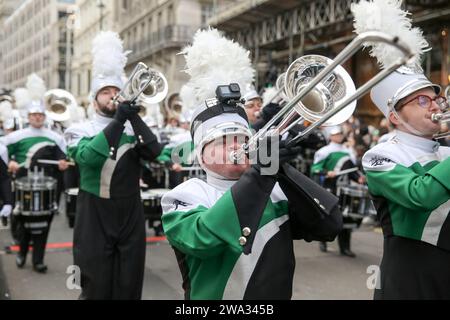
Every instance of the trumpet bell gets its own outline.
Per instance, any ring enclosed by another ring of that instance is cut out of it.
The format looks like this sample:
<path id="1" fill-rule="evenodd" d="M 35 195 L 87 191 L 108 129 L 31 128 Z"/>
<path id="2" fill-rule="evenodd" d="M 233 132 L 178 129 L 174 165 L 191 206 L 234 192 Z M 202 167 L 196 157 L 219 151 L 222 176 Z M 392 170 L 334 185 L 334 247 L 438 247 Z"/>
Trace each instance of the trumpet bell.
<path id="1" fill-rule="evenodd" d="M 355 86 L 350 76 L 340 64 L 323 80 L 303 97 L 294 107 L 297 113 L 309 122 L 313 123 L 319 120 L 328 112 L 333 109 L 341 101 L 352 95 L 356 92 Z M 290 65 L 285 75 L 285 93 L 289 101 L 293 99 L 296 95 L 310 83 L 315 76 L 321 72 L 324 68 L 333 63 L 333 60 L 323 56 L 317 55 L 307 55 L 299 58 Z M 347 120 L 353 113 L 356 107 L 356 100 L 329 119 L 322 125 L 327 126 L 332 126 L 337 125 Z"/>

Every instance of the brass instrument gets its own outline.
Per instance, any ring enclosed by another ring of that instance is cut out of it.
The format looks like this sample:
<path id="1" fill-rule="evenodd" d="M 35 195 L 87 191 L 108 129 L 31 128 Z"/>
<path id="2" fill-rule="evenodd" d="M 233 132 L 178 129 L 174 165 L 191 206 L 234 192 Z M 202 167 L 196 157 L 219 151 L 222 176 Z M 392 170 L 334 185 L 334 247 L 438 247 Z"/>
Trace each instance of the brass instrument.
<path id="1" fill-rule="evenodd" d="M 360 34 L 333 60 L 317 55 L 310 55 L 299 58 L 290 65 L 285 75 L 285 92 L 289 102 L 256 134 L 249 139 L 248 143 L 244 144 L 240 150 L 232 152 L 230 156 L 235 163 L 251 150 L 256 150 L 258 140 L 266 136 L 279 134 L 281 136 L 294 126 L 306 120 L 312 124 L 307 127 L 289 142 L 290 145 L 294 144 L 305 137 L 313 130 L 321 125 L 330 126 L 337 125 L 347 120 L 353 113 L 356 106 L 356 100 L 360 98 L 373 87 L 412 58 L 413 54 L 409 47 L 398 38 L 379 31 L 372 31 Z M 351 78 L 341 65 L 358 51 L 367 42 L 382 42 L 394 46 L 401 51 L 402 55 L 397 61 L 380 72 L 374 77 L 356 90 Z M 279 123 L 275 128 L 274 123 Z"/>
<path id="2" fill-rule="evenodd" d="M 125 101 L 136 102 L 137 105 L 147 105 L 156 104 L 162 101 L 167 96 L 168 90 L 168 84 L 166 79 L 162 73 L 150 68 L 142 62 L 139 62 L 134 69 L 128 80 L 121 91 L 113 98 L 113 102 L 117 103 L 120 101 Z"/>

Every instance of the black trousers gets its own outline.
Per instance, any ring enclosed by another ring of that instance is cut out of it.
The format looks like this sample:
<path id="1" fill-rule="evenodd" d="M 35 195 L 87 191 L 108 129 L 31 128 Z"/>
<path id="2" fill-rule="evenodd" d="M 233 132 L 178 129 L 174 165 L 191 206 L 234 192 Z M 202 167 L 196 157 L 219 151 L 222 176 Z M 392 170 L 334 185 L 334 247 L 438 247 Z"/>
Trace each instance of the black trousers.
<path id="1" fill-rule="evenodd" d="M 394 236 L 390 236 L 384 238 L 384 250 L 383 257 L 380 268 L 380 273 L 381 279 L 379 283 L 379 287 L 375 290 L 374 299 L 395 299 L 434 299 L 450 300 L 450 252 L 427 243 L 415 240 Z"/>
<path id="2" fill-rule="evenodd" d="M 139 194 L 130 198 L 112 199 L 102 199 L 84 191 L 80 190 L 77 201 L 77 214 L 74 229 L 74 264 L 80 267 L 81 273 L 81 282 L 82 292 L 79 299 L 100 299 L 104 300 L 121 299 L 141 299 L 144 274 L 146 245 L 145 238 L 145 226 L 142 203 Z"/>
<path id="3" fill-rule="evenodd" d="M 27 254 L 29 249 L 30 241 L 31 239 L 33 242 L 33 246 L 32 261 L 33 265 L 42 264 L 44 263 L 45 248 L 47 243 L 48 236 L 51 223 L 53 217 L 53 213 L 52 215 L 40 217 L 36 217 L 18 216 L 18 237 L 20 249 L 20 254 L 25 257 Z"/>

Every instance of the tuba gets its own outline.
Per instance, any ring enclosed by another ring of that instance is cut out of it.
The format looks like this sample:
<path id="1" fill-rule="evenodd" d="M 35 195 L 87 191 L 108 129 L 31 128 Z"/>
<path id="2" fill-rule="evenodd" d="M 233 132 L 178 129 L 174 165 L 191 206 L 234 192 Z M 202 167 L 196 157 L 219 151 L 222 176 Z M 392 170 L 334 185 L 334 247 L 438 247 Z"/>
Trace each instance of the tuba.
<path id="1" fill-rule="evenodd" d="M 125 84 L 123 89 L 113 98 L 113 102 L 117 104 L 120 101 L 125 101 L 136 102 L 137 105 L 150 105 L 159 103 L 165 98 L 168 92 L 168 84 L 166 79 L 162 73 L 156 70 L 150 68 L 142 62 L 139 62 L 134 69 L 128 80 Z"/>
<path id="2" fill-rule="evenodd" d="M 77 104 L 76 100 L 73 95 L 69 92 L 65 90 L 61 89 L 53 89 L 46 92 L 44 96 L 44 102 L 48 117 L 55 122 L 64 122 L 70 120 L 71 116 L 70 109 L 74 109 L 77 108 Z"/>
<path id="3" fill-rule="evenodd" d="M 311 124 L 289 141 L 287 145 L 293 145 L 306 137 L 311 131 L 320 126 L 334 126 L 346 121 L 353 113 L 356 107 L 356 100 L 360 98 L 373 87 L 397 69 L 408 62 L 414 55 L 410 48 L 398 38 L 379 31 L 371 31 L 360 34 L 348 45 L 342 51 L 334 60 L 322 56 L 314 55 L 304 56 L 294 61 L 289 67 L 285 75 L 285 86 L 284 91 L 289 101 L 266 125 L 238 150 L 231 153 L 229 158 L 236 163 L 252 150 L 256 150 L 260 139 L 266 136 L 277 135 L 281 136 L 298 124 L 308 120 Z M 403 55 L 397 61 L 384 69 L 363 85 L 356 90 L 355 86 L 350 76 L 341 65 L 357 52 L 367 42 L 383 42 L 398 48 Z"/>

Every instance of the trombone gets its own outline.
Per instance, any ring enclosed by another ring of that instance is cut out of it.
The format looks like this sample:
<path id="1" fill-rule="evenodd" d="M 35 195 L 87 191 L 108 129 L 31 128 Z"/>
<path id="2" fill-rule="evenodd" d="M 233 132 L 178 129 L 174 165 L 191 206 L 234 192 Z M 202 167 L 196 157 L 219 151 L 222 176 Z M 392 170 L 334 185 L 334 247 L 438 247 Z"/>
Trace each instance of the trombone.
<path id="1" fill-rule="evenodd" d="M 113 98 L 113 103 L 118 104 L 119 100 L 126 101 L 135 102 L 139 105 L 147 105 L 159 103 L 167 96 L 168 90 L 168 84 L 166 79 L 162 73 L 156 70 L 149 68 L 146 64 L 139 62 L 134 69 L 128 80 L 121 91 Z"/>
<path id="2" fill-rule="evenodd" d="M 236 163 L 251 150 L 256 150 L 258 141 L 265 136 L 278 134 L 281 136 L 293 127 L 304 120 L 311 122 L 310 126 L 299 132 L 297 136 L 288 142 L 288 146 L 296 143 L 308 135 L 312 130 L 322 125 L 336 125 L 345 121 L 352 115 L 356 105 L 356 100 L 360 98 L 373 87 L 401 66 L 407 63 L 414 55 L 410 48 L 397 37 L 378 31 L 370 31 L 359 35 L 333 60 L 320 56 L 315 55 L 302 57 L 293 62 L 289 67 L 285 76 L 286 92 L 290 101 L 257 133 L 239 150 L 230 153 L 230 159 Z M 402 55 L 397 61 L 380 72 L 374 77 L 356 90 L 351 78 L 341 65 L 352 56 L 367 42 L 383 42 L 395 47 L 401 51 Z M 277 126 L 272 126 L 279 122 Z M 298 65 L 299 70 L 295 69 Z M 311 76 L 307 77 L 309 72 Z"/>

